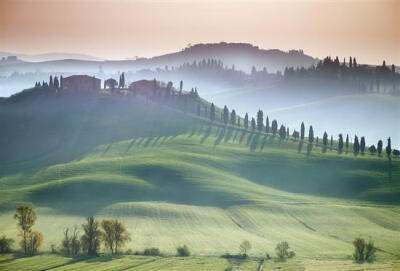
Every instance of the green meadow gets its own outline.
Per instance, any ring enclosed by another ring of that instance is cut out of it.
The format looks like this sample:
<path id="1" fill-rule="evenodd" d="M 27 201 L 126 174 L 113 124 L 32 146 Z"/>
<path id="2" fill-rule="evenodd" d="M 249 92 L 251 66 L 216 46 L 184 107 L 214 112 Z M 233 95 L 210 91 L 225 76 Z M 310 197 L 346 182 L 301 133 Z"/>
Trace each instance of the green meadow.
<path id="1" fill-rule="evenodd" d="M 69 115 L 61 113 L 63 125 L 56 126 L 61 117 L 53 117 L 43 111 L 43 127 L 55 127 L 50 134 L 31 129 L 32 133 L 27 136 L 21 133 L 1 135 L 0 142 L 10 141 L 1 157 L 6 160 L 15 146 L 19 146 L 17 157 L 24 157 L 2 166 L 0 178 L 0 233 L 18 240 L 18 233 L 13 215 L 16 206 L 21 203 L 32 205 L 38 214 L 38 220 L 33 228 L 44 233 L 43 254 L 28 258 L 11 255 L 0 256 L 0 270 L 257 270 L 260 260 L 268 253 L 275 258 L 275 244 L 286 240 L 297 255 L 285 263 L 272 259 L 263 263 L 264 270 L 393 270 L 399 267 L 400 247 L 400 160 L 394 157 L 390 164 L 385 156 L 342 154 L 330 149 L 325 153 L 316 145 L 308 156 L 306 143 L 299 149 L 299 142 L 290 139 L 281 141 L 276 137 L 208 123 L 171 110 L 159 109 L 139 119 L 141 112 L 148 112 L 152 105 L 120 104 L 118 110 L 125 113 L 119 119 L 110 113 L 116 108 L 104 106 Z M 158 247 L 166 257 L 150 257 L 131 255 L 111 257 L 106 254 L 98 258 L 70 258 L 48 253 L 52 246 L 60 248 L 64 228 L 84 224 L 86 217 L 92 215 L 98 218 L 116 218 L 124 222 L 133 239 L 123 248 L 133 252 L 152 247 Z M 359 236 L 373 240 L 378 248 L 376 263 L 356 264 L 351 257 L 353 251 L 352 240 Z M 225 253 L 238 254 L 240 244 L 245 240 L 251 241 L 250 260 L 239 260 L 220 258 Z M 193 256 L 186 258 L 175 257 L 176 247 L 184 244 L 189 247 Z M 12 137 L 25 138 L 29 141 L 20 146 Z M 51 138 L 63 134 L 60 143 Z M 47 142 L 54 145 L 43 152 Z M 30 141 L 32 148 L 22 151 Z M 131 119 L 132 110 L 137 113 Z"/>

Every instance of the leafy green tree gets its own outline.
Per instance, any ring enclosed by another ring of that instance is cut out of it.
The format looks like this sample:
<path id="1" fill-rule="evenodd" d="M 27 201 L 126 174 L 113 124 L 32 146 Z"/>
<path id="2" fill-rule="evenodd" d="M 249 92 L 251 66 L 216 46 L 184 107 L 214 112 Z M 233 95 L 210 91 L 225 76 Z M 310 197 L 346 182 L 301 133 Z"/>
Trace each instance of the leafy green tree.
<path id="1" fill-rule="evenodd" d="M 288 242 L 284 241 L 279 243 L 278 243 L 275 249 L 277 256 L 280 260 L 283 260 L 287 258 L 291 258 L 295 256 L 295 255 L 294 251 L 291 251 Z"/>
<path id="2" fill-rule="evenodd" d="M 314 127 L 310 126 L 309 131 L 309 135 L 308 137 L 309 143 L 313 143 L 314 139 L 314 135 L 313 128 Z"/>
<path id="3" fill-rule="evenodd" d="M 240 252 L 243 256 L 247 258 L 248 254 L 248 253 L 251 249 L 252 248 L 251 243 L 247 240 L 246 240 L 242 242 L 239 247 Z"/>
<path id="4" fill-rule="evenodd" d="M 305 133 L 305 127 L 303 121 L 301 124 L 300 134 L 300 138 L 303 142 L 304 139 Z"/>
<path id="5" fill-rule="evenodd" d="M 19 205 L 16 210 L 15 214 L 14 215 L 14 219 L 18 221 L 17 222 L 22 240 L 20 244 L 22 249 L 23 249 L 25 255 L 31 254 L 30 247 L 31 236 L 32 232 L 32 228 L 35 223 L 37 218 L 36 215 L 35 211 L 30 207 L 26 205 Z"/>
<path id="6" fill-rule="evenodd" d="M 14 242 L 14 240 L 10 238 L 5 237 L 7 236 L 2 236 L 0 239 L 0 254 L 10 253 L 11 252 L 11 248 Z"/>
<path id="7" fill-rule="evenodd" d="M 266 133 L 269 133 L 270 131 L 269 119 L 267 115 L 266 120 L 266 127 L 265 125 L 266 129 Z"/>
<path id="8" fill-rule="evenodd" d="M 360 151 L 362 155 L 365 153 L 365 139 L 362 135 L 360 142 Z"/>
<path id="9" fill-rule="evenodd" d="M 263 127 L 263 111 L 261 110 L 260 109 L 257 113 L 257 130 L 261 132 Z"/>
<path id="10" fill-rule="evenodd" d="M 103 230 L 102 237 L 103 235 L 103 240 L 106 246 L 107 247 L 108 247 L 112 254 L 118 254 L 118 249 L 122 246 L 128 241 L 130 240 L 130 235 L 127 231 L 124 225 L 119 221 L 115 219 L 105 219 L 101 221 L 101 226 Z"/>
<path id="11" fill-rule="evenodd" d="M 370 239 L 367 243 L 363 238 L 359 237 L 354 239 L 353 243 L 354 249 L 353 257 L 357 262 L 361 262 L 368 261 L 370 262 L 375 260 L 375 254 L 377 250 L 377 249 L 374 244 L 374 242 Z"/>
<path id="12" fill-rule="evenodd" d="M 236 113 L 234 109 L 231 111 L 230 121 L 232 126 L 234 126 L 236 123 Z"/>
<path id="13" fill-rule="evenodd" d="M 215 121 L 215 107 L 213 103 L 212 102 L 210 109 L 210 119 L 212 122 Z"/>
<path id="14" fill-rule="evenodd" d="M 377 144 L 377 149 L 378 155 L 381 155 L 382 154 L 383 144 L 382 140 L 379 140 Z"/>
<path id="15" fill-rule="evenodd" d="M 81 238 L 81 242 L 83 250 L 87 255 L 92 256 L 97 256 L 100 248 L 100 242 L 102 234 L 99 228 L 99 222 L 92 217 L 88 217 L 87 220 L 86 224 L 82 225 L 84 232 L 84 233 Z"/>
<path id="16" fill-rule="evenodd" d="M 229 110 L 225 104 L 223 111 L 223 120 L 225 125 L 227 125 L 229 121 Z"/>
<path id="17" fill-rule="evenodd" d="M 251 123 L 251 128 L 253 132 L 255 131 L 256 127 L 256 122 L 254 118 L 252 118 Z"/>
<path id="18" fill-rule="evenodd" d="M 271 128 L 273 136 L 274 136 L 276 135 L 278 131 L 277 132 L 278 126 L 278 124 L 276 120 L 273 120 L 271 126 Z"/>
<path id="19" fill-rule="evenodd" d="M 248 113 L 246 112 L 244 120 L 244 127 L 247 131 L 249 122 L 248 117 Z"/>
<path id="20" fill-rule="evenodd" d="M 189 246 L 184 245 L 182 246 L 177 247 L 177 256 L 182 257 L 186 257 L 190 256 L 191 253 L 188 247 Z"/>

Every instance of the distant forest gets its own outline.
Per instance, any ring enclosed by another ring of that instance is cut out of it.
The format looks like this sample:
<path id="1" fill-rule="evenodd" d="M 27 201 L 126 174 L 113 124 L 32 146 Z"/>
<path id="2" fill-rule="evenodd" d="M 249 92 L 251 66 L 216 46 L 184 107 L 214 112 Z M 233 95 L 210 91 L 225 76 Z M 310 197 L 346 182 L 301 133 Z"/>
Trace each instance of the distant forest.
<path id="1" fill-rule="evenodd" d="M 284 79 L 290 82 L 290 81 L 298 83 L 302 81 L 312 84 L 318 81 L 326 83 L 336 83 L 340 87 L 349 87 L 364 93 L 387 93 L 395 95 L 400 95 L 400 74 L 396 73 L 394 64 L 389 67 L 387 66 L 385 61 L 383 61 L 382 65 L 374 67 L 367 65 L 361 65 L 357 64 L 356 58 L 350 57 L 348 64 L 345 59 L 341 63 L 337 56 L 334 60 L 330 57 L 327 57 L 323 60 L 319 61 L 317 65 L 309 68 L 286 68 L 284 72 Z"/>

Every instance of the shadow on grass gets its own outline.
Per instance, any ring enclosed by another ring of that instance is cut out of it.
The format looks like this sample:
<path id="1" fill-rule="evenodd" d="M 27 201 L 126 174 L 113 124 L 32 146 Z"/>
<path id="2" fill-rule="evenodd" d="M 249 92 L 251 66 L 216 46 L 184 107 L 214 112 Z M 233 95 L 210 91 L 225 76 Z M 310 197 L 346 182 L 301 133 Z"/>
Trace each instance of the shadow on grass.
<path id="1" fill-rule="evenodd" d="M 219 135 L 218 133 L 217 136 L 217 137 L 214 143 L 214 147 L 220 144 L 223 139 L 224 139 L 226 130 L 225 129 L 226 128 L 220 129 Z"/>
<path id="2" fill-rule="evenodd" d="M 209 137 L 212 131 L 212 126 L 209 126 L 206 130 L 203 136 L 200 141 L 201 144 Z"/>

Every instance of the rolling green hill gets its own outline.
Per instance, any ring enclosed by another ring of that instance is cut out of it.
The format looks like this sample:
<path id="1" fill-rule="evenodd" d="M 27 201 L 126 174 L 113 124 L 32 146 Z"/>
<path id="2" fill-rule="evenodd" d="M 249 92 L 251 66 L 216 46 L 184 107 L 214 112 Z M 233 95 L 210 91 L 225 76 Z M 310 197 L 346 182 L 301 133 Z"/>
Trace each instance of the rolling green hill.
<path id="1" fill-rule="evenodd" d="M 44 249 L 48 251 L 52 244 L 59 246 L 64 227 L 82 224 L 86 216 L 94 215 L 98 218 L 115 217 L 123 221 L 132 235 L 132 241 L 125 247 L 134 251 L 157 246 L 167 255 L 173 255 L 178 245 L 187 244 L 196 256 L 216 256 L 226 253 L 237 253 L 239 245 L 243 240 L 249 240 L 253 246 L 249 256 L 262 256 L 267 252 L 274 255 L 275 245 L 282 240 L 288 241 L 295 251 L 300 265 L 313 259 L 324 261 L 343 261 L 349 258 L 352 252 L 351 242 L 356 236 L 371 237 L 379 248 L 378 261 L 394 260 L 400 256 L 400 162 L 394 157 L 391 165 L 392 179 L 388 178 L 388 160 L 384 157 L 366 155 L 338 154 L 332 150 L 324 154 L 315 146 L 310 156 L 306 155 L 306 145 L 299 153 L 298 143 L 291 140 L 280 141 L 270 136 L 224 127 L 213 126 L 177 111 L 150 104 L 106 100 L 100 107 L 83 101 L 79 107 L 75 100 L 68 109 L 61 109 L 57 100 L 52 110 L 47 101 L 42 114 L 35 115 L 33 123 L 42 123 L 41 130 L 32 123 L 27 137 L 22 127 L 19 138 L 5 145 L 5 139 L 10 140 L 10 135 L 3 135 L 3 163 L 0 180 L 0 232 L 16 238 L 17 232 L 13 215 L 15 206 L 22 202 L 33 205 L 38 213 L 38 221 L 34 228 L 45 233 Z M 227 264 L 227 260 L 211 257 L 200 261 L 220 261 L 222 271 Z M 32 149 L 17 148 L 19 139 L 23 147 L 32 144 Z M 13 145 L 16 149 L 15 157 L 7 158 L 12 151 Z M 55 257 L 54 261 L 66 263 L 67 259 Z M 26 112 L 21 111 L 21 116 L 26 120 Z M 35 112 L 40 112 L 40 106 L 35 106 Z M 39 152 L 44 145 L 46 152 Z M 18 260 L 10 260 L 10 266 Z M 54 144 L 54 149 L 45 145 Z M 16 114 L 8 112 L 15 119 Z M 28 110 L 21 106 L 19 110 Z"/>

